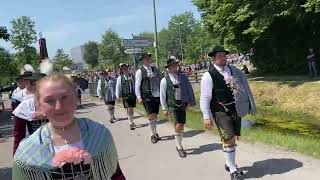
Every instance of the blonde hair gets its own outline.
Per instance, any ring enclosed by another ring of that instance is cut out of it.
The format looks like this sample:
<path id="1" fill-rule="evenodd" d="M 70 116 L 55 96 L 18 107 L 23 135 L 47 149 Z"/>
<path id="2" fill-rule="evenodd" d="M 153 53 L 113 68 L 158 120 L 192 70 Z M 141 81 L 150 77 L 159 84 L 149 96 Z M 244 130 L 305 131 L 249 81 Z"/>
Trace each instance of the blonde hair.
<path id="1" fill-rule="evenodd" d="M 76 87 L 73 81 L 68 77 L 61 73 L 54 73 L 52 74 L 51 74 L 42 78 L 38 81 L 37 80 L 36 86 L 35 99 L 38 103 L 39 101 L 40 94 L 39 91 L 40 89 L 42 84 L 46 82 L 52 81 L 53 82 L 61 82 L 69 86 L 72 90 L 75 95 L 76 95 Z"/>

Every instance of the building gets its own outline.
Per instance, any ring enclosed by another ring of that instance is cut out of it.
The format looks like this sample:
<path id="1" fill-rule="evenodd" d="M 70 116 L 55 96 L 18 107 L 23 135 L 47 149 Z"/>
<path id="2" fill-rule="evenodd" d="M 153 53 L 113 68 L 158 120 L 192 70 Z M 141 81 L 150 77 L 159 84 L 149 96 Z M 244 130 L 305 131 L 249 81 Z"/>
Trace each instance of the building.
<path id="1" fill-rule="evenodd" d="M 74 66 L 72 69 L 78 72 L 81 71 L 83 71 L 85 67 L 84 52 L 84 47 L 83 45 L 81 46 L 75 47 L 70 50 L 70 55 L 75 65 Z"/>

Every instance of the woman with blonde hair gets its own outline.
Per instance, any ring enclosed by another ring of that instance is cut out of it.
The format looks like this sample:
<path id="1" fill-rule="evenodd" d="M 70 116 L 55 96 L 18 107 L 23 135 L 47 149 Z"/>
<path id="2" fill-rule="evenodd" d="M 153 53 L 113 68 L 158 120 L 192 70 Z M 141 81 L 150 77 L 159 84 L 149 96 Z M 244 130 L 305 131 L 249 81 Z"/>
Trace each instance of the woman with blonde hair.
<path id="1" fill-rule="evenodd" d="M 78 119 L 74 117 L 77 99 L 76 95 L 75 86 L 71 79 L 61 74 L 51 74 L 38 81 L 35 94 L 35 99 L 37 110 L 48 118 L 49 122 L 41 127 L 33 134 L 21 142 L 16 152 L 14 159 L 13 173 L 12 175 L 15 180 L 35 179 L 39 180 L 46 179 L 83 179 L 106 180 L 126 180 L 119 166 L 116 148 L 110 131 L 103 125 L 88 119 Z"/>

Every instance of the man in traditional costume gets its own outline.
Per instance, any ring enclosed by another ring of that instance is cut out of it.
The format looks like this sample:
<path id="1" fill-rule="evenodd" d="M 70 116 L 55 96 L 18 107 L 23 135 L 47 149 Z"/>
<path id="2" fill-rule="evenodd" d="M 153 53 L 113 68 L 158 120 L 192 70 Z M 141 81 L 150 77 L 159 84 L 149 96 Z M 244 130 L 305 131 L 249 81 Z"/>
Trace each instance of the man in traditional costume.
<path id="1" fill-rule="evenodd" d="M 241 125 L 241 118 L 247 114 L 255 114 L 256 111 L 254 99 L 245 75 L 242 71 L 232 66 L 226 66 L 226 56 L 230 52 L 222 47 L 216 47 L 208 55 L 213 58 L 214 67 L 204 74 L 201 80 L 201 86 L 200 107 L 203 114 L 204 123 L 207 129 L 211 129 L 213 124 L 212 119 L 213 119 L 218 129 L 223 145 L 223 150 L 226 162 L 225 169 L 231 173 L 231 180 L 236 180 L 241 179 L 244 174 L 243 172 L 238 170 L 235 160 L 236 150 L 236 140 L 239 135 L 240 137 Z"/>
<path id="2" fill-rule="evenodd" d="M 26 83 L 28 83 L 25 79 L 26 77 L 30 77 L 32 74 L 32 72 L 30 71 L 25 71 L 25 72 L 17 77 L 16 76 L 16 80 L 18 87 L 12 92 L 11 105 L 12 111 L 14 111 L 17 106 L 23 101 L 25 94 L 26 96 L 25 91 L 22 90 L 26 88 Z"/>
<path id="3" fill-rule="evenodd" d="M 28 95 L 24 96 L 23 100 L 17 107 L 13 112 L 14 118 L 14 141 L 13 154 L 14 154 L 22 139 L 26 138 L 26 127 L 27 127 L 29 135 L 33 134 L 41 125 L 46 123 L 48 121 L 47 120 L 44 115 L 36 113 L 36 106 L 34 102 L 34 95 L 36 86 L 36 82 L 40 79 L 45 76 L 45 74 L 39 73 L 31 73 L 33 74 L 29 77 L 25 77 L 24 79 L 28 82 L 27 85 L 26 89 L 28 89 Z"/>
<path id="4" fill-rule="evenodd" d="M 136 72 L 135 77 L 135 93 L 137 97 L 139 103 L 143 103 L 143 105 L 147 113 L 149 121 L 149 125 L 151 130 L 151 142 L 153 143 L 157 143 L 160 139 L 156 129 L 159 111 L 160 99 L 160 83 L 161 77 L 160 73 L 156 67 L 152 66 L 151 65 L 151 54 L 143 53 L 140 60 L 144 63 L 143 64 Z"/>
<path id="5" fill-rule="evenodd" d="M 130 123 L 129 125 L 131 130 L 134 130 L 136 127 L 135 123 L 133 121 L 134 113 L 134 109 L 136 106 L 136 98 L 134 90 L 134 80 L 131 74 L 129 74 L 129 65 L 124 63 L 122 63 L 118 66 L 120 67 L 121 75 L 117 78 L 116 91 L 116 96 L 118 100 L 122 99 L 124 107 L 127 111 L 129 122 Z"/>
<path id="6" fill-rule="evenodd" d="M 175 130 L 176 150 L 178 151 L 178 155 L 183 158 L 187 155 L 182 145 L 182 141 L 184 129 L 184 125 L 186 122 L 186 111 L 187 107 L 196 105 L 196 103 L 193 89 L 191 85 L 187 76 L 178 72 L 178 62 L 174 59 L 168 59 L 166 67 L 168 70 L 168 74 L 161 80 L 160 87 L 160 99 L 161 105 L 165 115 L 172 114 L 174 118 L 175 122 Z"/>
<path id="7" fill-rule="evenodd" d="M 111 76 L 111 70 L 108 70 L 101 73 L 101 77 L 98 82 L 97 89 L 97 94 L 100 99 L 103 99 L 108 108 L 108 110 L 110 117 L 110 123 L 114 123 L 116 120 L 115 115 L 114 117 L 115 105 L 116 97 L 115 93 L 116 85 L 116 80 L 115 78 Z"/>

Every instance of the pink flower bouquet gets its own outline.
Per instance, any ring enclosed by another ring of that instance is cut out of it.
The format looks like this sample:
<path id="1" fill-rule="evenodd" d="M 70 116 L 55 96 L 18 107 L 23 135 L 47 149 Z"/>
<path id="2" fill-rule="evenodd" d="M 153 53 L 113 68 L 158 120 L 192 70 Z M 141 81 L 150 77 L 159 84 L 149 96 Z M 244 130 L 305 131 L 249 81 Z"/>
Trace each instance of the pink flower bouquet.
<path id="1" fill-rule="evenodd" d="M 83 164 L 88 164 L 91 162 L 92 158 L 90 154 L 90 153 L 85 150 L 75 147 L 70 147 L 70 148 L 63 150 L 56 154 L 55 155 L 53 159 L 53 166 L 58 167 L 62 167 L 64 164 L 69 163 L 77 164 L 83 161 L 85 163 Z"/>

